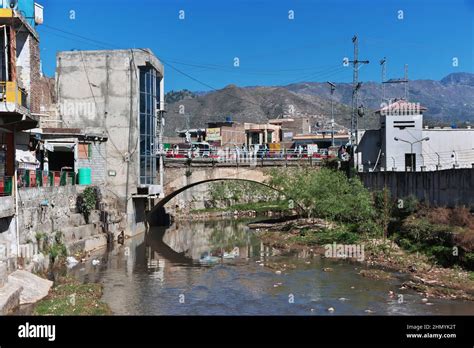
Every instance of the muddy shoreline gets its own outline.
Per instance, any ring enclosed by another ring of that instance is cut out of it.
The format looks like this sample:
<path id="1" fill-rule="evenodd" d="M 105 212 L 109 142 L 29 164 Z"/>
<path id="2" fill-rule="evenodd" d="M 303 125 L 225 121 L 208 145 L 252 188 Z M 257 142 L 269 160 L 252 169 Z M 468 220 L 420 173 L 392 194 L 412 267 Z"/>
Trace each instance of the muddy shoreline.
<path id="1" fill-rule="evenodd" d="M 444 268 L 432 264 L 426 256 L 420 253 L 412 254 L 405 251 L 392 241 L 380 239 L 365 239 L 357 243 L 364 245 L 365 255 L 363 261 L 344 257 L 344 259 L 363 265 L 368 268 L 360 272 L 361 276 L 376 279 L 384 279 L 384 277 L 390 277 L 388 272 L 399 272 L 407 277 L 407 281 L 403 283 L 402 289 L 409 288 L 413 289 L 425 297 L 448 299 L 460 299 L 474 301 L 474 280 L 470 278 L 468 271 L 458 268 Z M 285 252 L 304 251 L 326 257 L 326 250 L 325 245 L 310 245 L 295 241 L 293 237 L 299 234 L 302 226 L 312 225 L 313 229 L 318 229 L 331 227 L 331 223 L 321 219 L 299 219 L 289 222 L 275 222 L 267 221 L 247 224 L 250 228 L 255 230 L 260 239 L 267 245 Z"/>

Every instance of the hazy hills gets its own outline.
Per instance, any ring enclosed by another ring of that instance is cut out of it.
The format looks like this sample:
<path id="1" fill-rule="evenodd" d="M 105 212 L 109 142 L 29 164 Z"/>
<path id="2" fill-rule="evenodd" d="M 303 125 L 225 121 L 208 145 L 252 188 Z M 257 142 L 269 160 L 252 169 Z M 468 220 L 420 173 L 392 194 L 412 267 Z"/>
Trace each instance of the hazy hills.
<path id="1" fill-rule="evenodd" d="M 167 92 L 166 99 L 168 112 L 165 130 L 168 135 L 175 135 L 175 129 L 186 128 L 186 117 L 190 127 L 205 127 L 208 120 L 223 120 L 230 115 L 235 122 L 264 122 L 270 118 L 306 116 L 313 118 L 313 123 L 328 124 L 331 113 L 330 91 L 326 82 L 306 82 L 274 87 L 240 87 L 230 85 L 220 90 L 206 93 L 194 93 L 188 90 Z M 410 101 L 418 102 L 427 107 L 426 120 L 435 123 L 443 123 L 474 121 L 474 73 L 453 73 L 439 81 L 429 80 L 410 80 L 408 92 Z M 373 111 L 379 107 L 382 100 L 382 88 L 380 83 L 368 82 L 363 84 L 360 93 L 360 101 L 367 109 L 366 116 L 360 119 L 360 126 L 366 128 L 378 127 L 378 123 Z M 339 83 L 334 94 L 334 117 L 337 124 L 346 127 L 350 125 L 350 111 L 352 88 L 351 83 Z M 403 85 L 385 84 L 385 95 L 392 98 L 405 96 Z"/>

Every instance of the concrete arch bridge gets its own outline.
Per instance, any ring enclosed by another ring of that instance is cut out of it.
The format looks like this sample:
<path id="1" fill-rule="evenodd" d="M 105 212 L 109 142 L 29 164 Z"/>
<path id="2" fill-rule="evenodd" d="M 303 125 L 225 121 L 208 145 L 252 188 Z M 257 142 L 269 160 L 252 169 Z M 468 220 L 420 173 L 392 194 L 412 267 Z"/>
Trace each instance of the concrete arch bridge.
<path id="1" fill-rule="evenodd" d="M 277 191 L 291 199 L 293 199 L 280 190 L 271 186 L 266 183 L 270 178 L 270 168 L 262 167 L 184 167 L 166 168 L 164 184 L 164 193 L 165 197 L 157 201 L 155 205 L 148 214 L 148 220 L 151 225 L 163 225 L 162 216 L 165 212 L 164 206 L 175 197 L 179 194 L 195 186 L 211 182 L 232 180 L 237 181 L 254 182 Z M 300 210 L 300 214 L 304 214 L 304 209 L 295 201 L 296 208 Z"/>

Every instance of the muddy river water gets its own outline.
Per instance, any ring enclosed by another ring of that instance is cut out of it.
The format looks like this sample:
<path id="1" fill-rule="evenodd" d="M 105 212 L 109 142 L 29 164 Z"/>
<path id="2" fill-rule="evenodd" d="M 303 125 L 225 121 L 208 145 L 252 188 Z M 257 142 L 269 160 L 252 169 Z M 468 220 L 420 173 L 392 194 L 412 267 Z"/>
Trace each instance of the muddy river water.
<path id="1" fill-rule="evenodd" d="M 395 272 L 393 280 L 374 280 L 360 276 L 361 264 L 340 260 L 329 260 L 316 255 L 292 254 L 282 254 L 263 245 L 254 232 L 247 227 L 245 221 L 233 220 L 199 222 L 175 222 L 170 228 L 155 228 L 142 235 L 125 241 L 124 245 L 117 245 L 111 250 L 100 252 L 94 257 L 101 262 L 94 266 L 90 260 L 68 271 L 83 281 L 104 283 L 103 300 L 108 303 L 114 313 L 133 315 L 372 315 L 425 315 L 432 314 L 463 315 L 474 314 L 474 303 L 454 300 L 431 299 L 426 303 L 421 295 L 409 289 L 400 289 L 405 277 Z"/>

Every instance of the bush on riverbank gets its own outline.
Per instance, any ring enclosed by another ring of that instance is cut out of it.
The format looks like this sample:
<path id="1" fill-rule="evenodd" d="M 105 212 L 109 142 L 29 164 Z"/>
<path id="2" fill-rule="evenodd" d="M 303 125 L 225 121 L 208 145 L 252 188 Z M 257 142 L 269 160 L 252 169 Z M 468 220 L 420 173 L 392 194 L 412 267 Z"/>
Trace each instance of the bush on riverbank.
<path id="1" fill-rule="evenodd" d="M 303 206 L 310 216 L 328 219 L 328 220 L 346 223 L 355 223 L 367 221 L 373 221 L 376 214 L 370 192 L 364 188 L 362 184 L 358 178 L 347 178 L 342 172 L 324 168 L 317 170 L 306 168 L 280 170 L 276 169 L 271 172 L 271 176 L 270 185 L 281 190 L 298 203 Z"/>
<path id="2" fill-rule="evenodd" d="M 406 250 L 413 252 L 421 252 L 432 258 L 432 260 L 445 267 L 456 265 L 460 265 L 470 270 L 474 269 L 474 218 L 467 208 L 459 207 L 453 209 L 447 208 L 430 208 L 422 206 L 416 211 L 401 221 L 399 230 L 393 236 L 395 241 Z"/>

